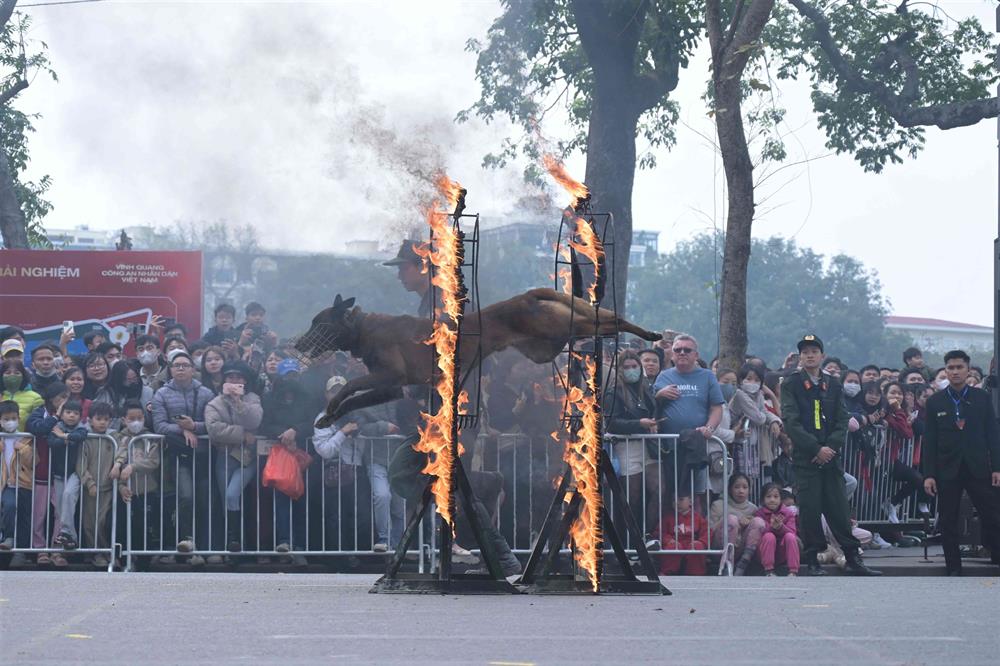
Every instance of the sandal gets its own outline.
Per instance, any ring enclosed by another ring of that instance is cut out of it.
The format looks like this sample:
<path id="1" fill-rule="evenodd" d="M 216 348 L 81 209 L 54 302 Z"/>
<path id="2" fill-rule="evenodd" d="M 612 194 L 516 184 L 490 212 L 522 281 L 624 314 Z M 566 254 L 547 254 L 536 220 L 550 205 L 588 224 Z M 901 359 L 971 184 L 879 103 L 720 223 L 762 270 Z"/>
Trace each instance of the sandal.
<path id="1" fill-rule="evenodd" d="M 61 568 L 68 566 L 68 562 L 62 554 L 57 552 L 58 553 L 52 553 L 51 558 L 51 562 L 53 566 Z"/>
<path id="2" fill-rule="evenodd" d="M 36 562 L 37 566 L 47 566 L 51 565 L 51 557 L 49 553 L 45 552 L 42 552 L 37 555 Z"/>
<path id="3" fill-rule="evenodd" d="M 73 551 L 79 546 L 72 536 L 68 535 L 64 535 L 62 541 L 62 546 L 65 551 Z"/>

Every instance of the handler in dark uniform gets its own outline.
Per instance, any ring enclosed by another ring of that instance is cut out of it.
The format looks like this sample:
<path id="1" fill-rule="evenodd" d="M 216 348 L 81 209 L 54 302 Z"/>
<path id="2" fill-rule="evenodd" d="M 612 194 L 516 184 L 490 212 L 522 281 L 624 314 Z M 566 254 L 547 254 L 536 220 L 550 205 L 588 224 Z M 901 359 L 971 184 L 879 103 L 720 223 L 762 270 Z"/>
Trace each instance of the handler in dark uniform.
<path id="1" fill-rule="evenodd" d="M 798 344 L 801 370 L 785 379 L 781 386 L 782 416 L 786 431 L 793 443 L 793 462 L 798 488 L 800 534 L 804 544 L 802 561 L 806 575 L 825 575 L 817 560 L 818 553 L 827 549 L 827 544 L 821 524 L 821 516 L 825 516 L 831 531 L 843 550 L 847 563 L 847 570 L 855 575 L 876 576 L 882 573 L 868 568 L 861 559 L 859 542 L 852 533 L 840 454 L 847 437 L 849 416 L 844 401 L 841 385 L 837 379 L 821 370 L 823 358 L 823 343 L 816 335 L 806 335 Z"/>
<path id="2" fill-rule="evenodd" d="M 397 267 L 397 276 L 406 291 L 418 294 L 421 298 L 417 314 L 421 317 L 429 317 L 431 313 L 431 287 L 429 275 L 423 271 L 423 261 L 413 248 L 420 242 L 408 239 L 403 241 L 395 257 L 382 265 Z"/>
<path id="3" fill-rule="evenodd" d="M 1000 435 L 990 396 L 985 391 L 966 385 L 971 360 L 964 351 L 957 350 L 946 353 L 944 360 L 949 385 L 929 398 L 926 405 L 926 430 L 923 441 L 924 486 L 929 495 L 938 496 L 939 527 L 942 535 L 947 575 L 961 576 L 962 565 L 959 549 L 959 508 L 963 490 L 967 492 L 980 517 L 984 545 L 990 547 L 993 564 L 1000 564 Z"/>

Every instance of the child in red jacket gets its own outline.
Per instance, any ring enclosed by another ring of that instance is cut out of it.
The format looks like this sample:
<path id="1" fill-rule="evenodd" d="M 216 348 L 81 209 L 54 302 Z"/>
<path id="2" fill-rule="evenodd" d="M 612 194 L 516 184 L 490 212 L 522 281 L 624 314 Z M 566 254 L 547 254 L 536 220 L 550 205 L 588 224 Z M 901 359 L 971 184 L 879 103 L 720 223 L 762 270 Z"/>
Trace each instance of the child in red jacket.
<path id="1" fill-rule="evenodd" d="M 765 529 L 758 547 L 758 555 L 767 576 L 773 576 L 776 562 L 784 562 L 788 568 L 788 576 L 797 576 L 800 564 L 800 556 L 797 535 L 797 516 L 793 508 L 783 505 L 780 487 L 774 483 L 768 483 L 762 490 L 762 505 L 755 515 L 765 522 Z"/>
<path id="2" fill-rule="evenodd" d="M 707 527 L 704 517 L 697 512 L 693 511 L 691 497 L 682 494 L 677 497 L 676 516 L 674 511 L 668 511 L 662 522 L 660 533 L 665 550 L 705 550 Z M 706 575 L 706 556 L 685 554 L 683 555 L 667 555 L 662 560 L 660 574 L 673 575 L 681 572 L 682 566 L 686 575 Z"/>

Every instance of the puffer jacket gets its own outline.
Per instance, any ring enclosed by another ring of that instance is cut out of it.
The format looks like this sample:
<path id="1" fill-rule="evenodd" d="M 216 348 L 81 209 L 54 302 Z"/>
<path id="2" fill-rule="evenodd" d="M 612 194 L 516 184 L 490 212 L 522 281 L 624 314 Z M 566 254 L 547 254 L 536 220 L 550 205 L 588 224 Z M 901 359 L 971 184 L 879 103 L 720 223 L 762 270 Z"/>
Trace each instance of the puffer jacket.
<path id="1" fill-rule="evenodd" d="M 183 436 L 182 429 L 174 421 L 174 417 L 181 416 L 190 416 L 195 423 L 195 435 L 207 435 L 204 419 L 205 408 L 214 397 L 212 392 L 198 381 L 194 379 L 187 388 L 182 388 L 173 379 L 157 390 L 153 398 L 153 420 L 154 430 L 157 434 Z"/>
<path id="2" fill-rule="evenodd" d="M 4 434 L 0 436 L 0 490 L 7 487 L 18 488 L 24 490 L 31 491 L 33 486 L 32 480 L 33 454 L 33 438 L 23 436 L 12 436 Z M 12 447 L 14 452 L 9 465 L 6 462 L 6 455 L 7 447 Z"/>
<path id="3" fill-rule="evenodd" d="M 211 445 L 228 450 L 229 455 L 240 462 L 241 466 L 246 467 L 254 464 L 257 456 L 256 445 L 244 446 L 244 437 L 247 432 L 256 434 L 263 417 L 263 410 L 260 399 L 255 393 L 248 392 L 239 401 L 223 395 L 216 396 L 206 406 L 204 414 L 205 423 Z"/>
<path id="4" fill-rule="evenodd" d="M 43 406 L 44 400 L 39 394 L 32 390 L 25 389 L 11 393 L 7 391 L 0 391 L 0 401 L 6 401 L 11 400 L 18 404 L 19 410 L 19 431 L 26 431 L 28 419 L 32 412 L 39 407 Z"/>
<path id="5" fill-rule="evenodd" d="M 159 472 L 161 457 L 161 443 L 159 438 L 140 439 L 132 446 L 131 442 L 136 438 L 151 434 L 149 430 L 145 429 L 133 437 L 126 429 L 115 434 L 118 444 L 115 454 L 114 463 L 119 465 L 121 470 L 131 463 L 133 471 L 127 483 L 128 488 L 136 495 L 155 493 L 159 486 Z M 127 486 L 123 483 L 119 483 L 120 491 Z M 129 461 L 129 450 L 131 445 L 131 461 Z"/>

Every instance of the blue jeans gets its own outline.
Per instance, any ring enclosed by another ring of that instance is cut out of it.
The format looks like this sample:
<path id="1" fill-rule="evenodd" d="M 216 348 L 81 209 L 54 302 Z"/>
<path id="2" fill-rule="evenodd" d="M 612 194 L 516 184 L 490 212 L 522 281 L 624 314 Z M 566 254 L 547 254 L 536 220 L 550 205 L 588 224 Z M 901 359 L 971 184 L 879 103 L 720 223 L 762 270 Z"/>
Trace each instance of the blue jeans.
<path id="1" fill-rule="evenodd" d="M 275 545 L 289 544 L 295 549 L 300 550 L 304 548 L 305 540 L 305 517 L 306 495 L 294 501 L 282 492 L 274 490 L 274 499 Z"/>
<path id="2" fill-rule="evenodd" d="M 257 473 L 256 464 L 252 463 L 246 467 L 242 467 L 239 461 L 234 458 L 225 450 L 219 450 L 217 454 L 215 469 L 215 474 L 220 494 L 224 497 L 226 511 L 240 511 L 243 489 L 255 479 Z"/>
<path id="3" fill-rule="evenodd" d="M 389 484 L 388 471 L 385 465 L 377 463 L 369 463 L 367 471 L 372 490 L 375 537 L 375 543 L 383 543 L 391 545 L 401 538 L 404 528 L 404 503 L 402 499 L 392 493 Z"/>
<path id="4" fill-rule="evenodd" d="M 29 548 L 31 543 L 32 523 L 32 491 L 10 487 L 5 487 L 0 496 L 0 527 L 3 533 L 3 539 L 14 539 L 16 534 L 15 548 Z"/>

